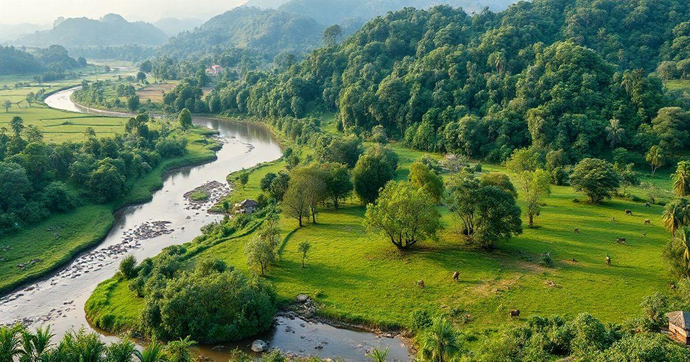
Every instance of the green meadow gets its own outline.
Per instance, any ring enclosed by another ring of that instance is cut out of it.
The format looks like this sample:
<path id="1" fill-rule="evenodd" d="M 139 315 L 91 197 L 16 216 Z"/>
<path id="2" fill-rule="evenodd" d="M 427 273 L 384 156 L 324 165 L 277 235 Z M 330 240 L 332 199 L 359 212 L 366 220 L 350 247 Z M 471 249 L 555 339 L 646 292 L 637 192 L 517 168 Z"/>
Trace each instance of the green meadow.
<path id="1" fill-rule="evenodd" d="M 362 225 L 365 208 L 351 197 L 340 210 L 326 209 L 316 216 L 318 223 L 297 228 L 297 221 L 281 216 L 280 224 L 283 238 L 279 260 L 270 270 L 267 277 L 275 286 L 281 300 L 288 304 L 299 293 L 309 294 L 320 305 L 319 314 L 330 318 L 383 328 L 409 326 L 411 312 L 420 309 L 449 315 L 463 330 L 484 333 L 514 321 L 509 318 L 509 310 L 520 309 L 523 318 L 532 315 L 554 315 L 572 316 L 586 311 L 606 322 L 619 322 L 641 313 L 639 306 L 644 296 L 669 289 L 669 281 L 661 253 L 670 236 L 661 225 L 662 206 L 645 207 L 645 203 L 618 199 L 609 200 L 600 205 L 586 204 L 584 195 L 577 193 L 570 187 L 553 187 L 533 230 L 524 225 L 524 234 L 501 243 L 492 251 L 485 251 L 465 243 L 453 215 L 441 206 L 444 229 L 438 242 L 427 241 L 406 252 L 400 252 L 380 235 L 368 233 Z M 126 282 L 115 277 L 101 284 L 86 305 L 87 316 L 99 325 L 115 330 L 134 329 L 143 304 L 128 288 Z M 247 235 L 219 241 L 188 259 L 190 264 L 205 258 L 219 258 L 248 274 L 244 246 L 254 235 Z M 252 168 L 247 186 L 235 190 L 228 200 L 232 202 L 245 198 L 255 198 L 260 194 L 259 181 L 268 172 L 277 172 L 285 167 L 281 161 Z M 410 164 L 425 154 L 392 143 L 401 160 L 397 179 L 406 179 Z M 644 175 L 643 182 L 669 187 L 668 172 Z M 305 269 L 301 269 L 301 257 L 296 249 L 302 240 L 308 240 L 312 246 Z M 539 262 L 543 253 L 550 253 L 554 267 L 541 266 Z M 484 172 L 505 171 L 499 165 L 483 165 Z M 640 187 L 628 190 L 641 199 L 646 193 Z M 453 271 L 460 272 L 459 282 L 452 282 Z M 612 258 L 612 267 L 605 266 L 606 255 Z M 424 280 L 426 288 L 416 287 L 417 280 Z M 616 238 L 626 238 L 626 244 L 616 244 Z M 653 225 L 644 225 L 645 219 L 650 219 Z M 625 216 L 628 209 L 633 211 L 633 216 Z"/>

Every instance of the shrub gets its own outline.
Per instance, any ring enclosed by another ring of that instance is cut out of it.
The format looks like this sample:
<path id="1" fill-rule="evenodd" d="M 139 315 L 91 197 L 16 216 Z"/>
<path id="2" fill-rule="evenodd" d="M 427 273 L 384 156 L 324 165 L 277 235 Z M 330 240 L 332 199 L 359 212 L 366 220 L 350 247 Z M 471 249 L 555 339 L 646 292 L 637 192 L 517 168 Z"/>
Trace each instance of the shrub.
<path id="1" fill-rule="evenodd" d="M 411 326 L 413 330 L 418 331 L 428 328 L 432 322 L 431 316 L 429 314 L 426 310 L 416 310 L 411 313 Z"/>
<path id="2" fill-rule="evenodd" d="M 119 270 L 122 275 L 127 279 L 131 279 L 137 276 L 136 263 L 137 263 L 135 257 L 132 255 L 127 255 L 120 263 Z"/>

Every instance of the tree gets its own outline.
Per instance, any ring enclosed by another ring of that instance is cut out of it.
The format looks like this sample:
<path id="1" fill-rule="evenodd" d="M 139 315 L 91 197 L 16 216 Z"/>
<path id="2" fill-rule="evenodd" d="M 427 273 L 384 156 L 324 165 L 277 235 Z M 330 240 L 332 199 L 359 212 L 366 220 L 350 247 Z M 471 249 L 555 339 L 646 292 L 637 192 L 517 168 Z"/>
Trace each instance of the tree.
<path id="1" fill-rule="evenodd" d="M 30 108 L 32 104 L 36 98 L 36 96 L 33 92 L 29 92 L 26 97 L 25 99 L 29 105 Z"/>
<path id="2" fill-rule="evenodd" d="M 435 239 L 438 231 L 441 227 L 440 220 L 440 215 L 431 197 L 425 190 L 416 187 L 407 182 L 389 182 L 381 193 L 375 204 L 367 205 L 364 224 L 369 232 L 382 232 L 399 249 L 408 249 L 420 241 L 428 239 Z"/>
<path id="3" fill-rule="evenodd" d="M 662 217 L 662 219 L 667 230 L 671 233 L 674 238 L 678 229 L 687 224 L 690 219 L 690 205 L 687 199 L 683 198 L 677 198 L 666 205 Z"/>
<path id="4" fill-rule="evenodd" d="M 609 142 L 612 150 L 615 149 L 616 144 L 622 140 L 622 136 L 625 134 L 625 130 L 620 126 L 620 120 L 614 118 L 609 121 L 609 125 L 606 127 L 607 139 Z"/>
<path id="5" fill-rule="evenodd" d="M 23 356 L 21 360 L 42 361 L 50 349 L 50 341 L 54 336 L 54 334 L 50 332 L 50 326 L 44 327 L 39 327 L 34 334 L 26 330 L 21 331 L 22 336 Z"/>
<path id="6" fill-rule="evenodd" d="M 683 251 L 682 258 L 685 268 L 685 276 L 690 275 L 690 227 L 684 226 L 678 230 L 678 236 L 676 237 L 680 243 Z"/>
<path id="7" fill-rule="evenodd" d="M 136 258 L 132 255 L 127 255 L 120 263 L 119 270 L 122 275 L 126 279 L 131 279 L 137 276 L 136 266 L 136 262 L 137 264 Z"/>
<path id="8" fill-rule="evenodd" d="M 191 113 L 188 108 L 183 108 L 180 112 L 178 116 L 178 120 L 183 130 L 187 130 L 193 126 Z"/>
<path id="9" fill-rule="evenodd" d="M 452 361 L 456 355 L 460 352 L 461 346 L 461 342 L 451 323 L 443 317 L 434 318 L 431 326 L 420 335 L 418 342 L 419 348 L 417 357 L 420 361 L 441 362 Z"/>
<path id="10" fill-rule="evenodd" d="M 241 188 L 244 189 L 247 184 L 249 180 L 249 173 L 245 171 L 242 171 L 237 178 L 237 180 Z"/>
<path id="11" fill-rule="evenodd" d="M 15 137 L 19 138 L 24 128 L 23 119 L 20 117 L 16 116 L 15 115 L 10 122 L 10 126 L 14 133 Z"/>
<path id="12" fill-rule="evenodd" d="M 410 172 L 408 176 L 408 180 L 413 186 L 425 190 L 437 204 L 440 203 L 442 195 L 443 195 L 444 187 L 442 178 L 432 171 L 427 166 L 420 162 L 414 162 L 410 167 Z"/>
<path id="13" fill-rule="evenodd" d="M 657 68 L 657 72 L 662 79 L 666 81 L 674 79 L 678 70 L 676 63 L 671 61 L 662 61 Z"/>
<path id="14" fill-rule="evenodd" d="M 268 240 L 260 237 L 256 237 L 246 244 L 245 253 L 247 258 L 247 262 L 250 267 L 258 268 L 261 276 L 264 276 L 268 268 L 275 260 L 275 249 L 273 244 Z"/>
<path id="15" fill-rule="evenodd" d="M 349 171 L 345 165 L 336 163 L 326 163 L 321 166 L 324 173 L 326 190 L 327 197 L 333 202 L 335 209 L 339 209 L 340 201 L 349 195 L 353 189 L 353 185 Z"/>
<path id="16" fill-rule="evenodd" d="M 307 255 L 311 248 L 311 244 L 307 240 L 300 242 L 298 246 L 298 252 L 300 253 L 302 260 L 302 268 L 305 268 L 305 261 L 307 257 Z"/>
<path id="17" fill-rule="evenodd" d="M 449 181 L 448 194 L 446 202 L 450 210 L 458 216 L 462 223 L 461 229 L 470 242 L 476 242 L 482 247 L 488 249 L 492 248 L 498 240 L 505 239 L 522 233 L 521 209 L 517 206 L 514 196 L 509 192 L 492 185 L 482 186 L 478 180 L 472 175 L 459 175 Z"/>
<path id="18" fill-rule="evenodd" d="M 677 166 L 676 172 L 672 174 L 673 184 L 673 189 L 676 196 L 682 197 L 690 195 L 690 162 L 686 161 L 680 161 Z"/>
<path id="19" fill-rule="evenodd" d="M 690 113 L 684 111 L 678 107 L 668 107 L 659 109 L 658 114 L 652 121 L 652 134 L 658 140 L 658 144 L 666 151 L 674 155 L 678 154 L 687 144 L 690 138 L 690 134 L 686 125 L 690 122 Z"/>
<path id="20" fill-rule="evenodd" d="M 529 227 L 534 227 L 534 217 L 540 215 L 541 207 L 541 199 L 551 194 L 550 186 L 551 182 L 551 176 L 547 171 L 540 169 L 533 171 L 525 171 L 517 175 L 519 185 L 523 193 L 527 208 L 528 221 Z"/>
<path id="21" fill-rule="evenodd" d="M 378 196 L 380 189 L 386 185 L 386 183 L 394 178 L 397 167 L 397 155 L 391 151 L 381 148 L 377 151 L 371 151 L 371 149 L 358 160 L 353 171 L 354 188 L 355 192 L 363 203 L 373 203 Z"/>
<path id="22" fill-rule="evenodd" d="M 156 362 L 163 361 L 165 356 L 164 345 L 158 341 L 154 338 L 142 351 L 136 350 L 134 353 L 135 357 L 141 362 Z"/>
<path id="23" fill-rule="evenodd" d="M 5 107 L 6 113 L 10 111 L 9 110 L 12 106 L 12 102 L 8 100 L 6 100 L 3 104 L 4 109 Z"/>
<path id="24" fill-rule="evenodd" d="M 653 145 L 649 150 L 646 155 L 646 161 L 650 164 L 652 171 L 652 175 L 654 175 L 657 169 L 664 166 L 666 161 L 666 156 L 663 149 L 657 145 Z"/>
<path id="25" fill-rule="evenodd" d="M 146 79 L 147 77 L 145 73 L 141 71 L 137 73 L 136 78 L 138 82 L 143 83 Z"/>
<path id="26" fill-rule="evenodd" d="M 324 38 L 326 42 L 329 46 L 331 46 L 335 45 L 342 34 L 342 28 L 338 25 L 333 25 L 329 27 L 324 31 Z"/>
<path id="27" fill-rule="evenodd" d="M 39 130 L 37 126 L 33 125 L 29 125 L 24 131 L 26 138 L 26 140 L 30 143 L 41 143 L 43 140 L 43 135 L 41 131 Z"/>
<path id="28" fill-rule="evenodd" d="M 611 194 L 617 190 L 620 183 L 618 175 L 612 165 L 604 160 L 591 158 L 586 158 L 579 162 L 575 167 L 570 177 L 571 183 L 575 190 L 584 192 L 592 203 L 598 203 L 607 198 L 611 197 Z"/>
<path id="29" fill-rule="evenodd" d="M 302 184 L 306 181 L 302 179 L 295 179 L 291 177 L 289 183 L 287 190 L 283 198 L 282 204 L 288 216 L 296 219 L 300 228 L 303 226 L 303 219 L 309 216 L 310 206 L 309 197 L 308 193 L 311 192 Z"/>
<path id="30" fill-rule="evenodd" d="M 103 201 L 111 201 L 123 195 L 126 190 L 126 179 L 114 165 L 104 162 L 92 173 L 88 182 L 88 186 L 93 193 Z"/>

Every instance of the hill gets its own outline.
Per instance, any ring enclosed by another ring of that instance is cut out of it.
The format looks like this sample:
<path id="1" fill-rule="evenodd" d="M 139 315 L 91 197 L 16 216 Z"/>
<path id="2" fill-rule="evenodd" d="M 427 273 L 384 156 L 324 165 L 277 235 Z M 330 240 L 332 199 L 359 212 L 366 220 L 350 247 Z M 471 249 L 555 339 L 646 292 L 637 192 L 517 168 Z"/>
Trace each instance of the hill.
<path id="1" fill-rule="evenodd" d="M 175 36 L 184 31 L 190 31 L 194 29 L 194 28 L 203 24 L 202 20 L 194 18 L 187 19 L 167 18 L 163 18 L 152 24 L 156 27 L 161 30 L 167 35 L 171 37 Z"/>
<path id="2" fill-rule="evenodd" d="M 339 24 L 348 19 L 359 19 L 365 21 L 384 14 L 390 11 L 397 11 L 407 7 L 413 7 L 417 9 L 427 9 L 437 5 L 449 5 L 462 8 L 468 12 L 479 12 L 488 7 L 493 11 L 502 11 L 516 1 L 510 0 L 372 0 L 351 0 L 346 2 L 337 0 L 291 0 L 280 6 L 279 10 L 291 13 L 309 16 L 321 23 L 326 25 Z"/>
<path id="3" fill-rule="evenodd" d="M 75 59 L 70 57 L 66 49 L 58 45 L 54 45 L 44 49 L 36 49 L 31 53 L 11 46 L 5 47 L 0 46 L 0 75 L 27 74 L 36 73 L 44 71 L 61 72 L 81 67 L 84 64 L 79 64 Z"/>
<path id="4" fill-rule="evenodd" d="M 283 51 L 294 52 L 303 52 L 316 47 L 321 42 L 324 26 L 309 17 L 273 10 L 263 10 L 252 7 L 239 7 L 211 19 L 193 31 L 185 32 L 171 39 L 161 50 L 166 55 L 177 57 L 186 57 L 200 54 L 218 52 L 233 48 L 250 49 L 274 55 Z"/>
<path id="5" fill-rule="evenodd" d="M 119 15 L 109 14 L 99 20 L 84 18 L 71 18 L 60 22 L 51 30 L 37 32 L 33 34 L 21 37 L 13 42 L 13 44 L 36 47 L 45 47 L 57 44 L 65 47 L 90 46 L 110 46 L 130 44 L 147 45 L 162 45 L 168 38 L 164 32 L 151 24 L 142 22 L 128 22 Z"/>

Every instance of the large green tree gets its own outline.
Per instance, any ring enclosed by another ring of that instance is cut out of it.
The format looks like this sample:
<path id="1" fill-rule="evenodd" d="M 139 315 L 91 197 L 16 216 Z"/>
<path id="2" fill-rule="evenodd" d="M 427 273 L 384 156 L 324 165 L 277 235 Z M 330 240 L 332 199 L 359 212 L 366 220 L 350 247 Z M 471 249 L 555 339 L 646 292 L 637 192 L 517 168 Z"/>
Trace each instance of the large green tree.
<path id="1" fill-rule="evenodd" d="M 579 162 L 574 168 L 570 178 L 571 183 L 575 190 L 584 192 L 592 203 L 598 203 L 605 199 L 610 197 L 618 188 L 620 184 L 619 176 L 611 164 L 601 159 L 588 158 Z"/>

